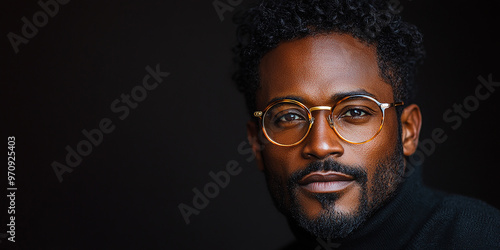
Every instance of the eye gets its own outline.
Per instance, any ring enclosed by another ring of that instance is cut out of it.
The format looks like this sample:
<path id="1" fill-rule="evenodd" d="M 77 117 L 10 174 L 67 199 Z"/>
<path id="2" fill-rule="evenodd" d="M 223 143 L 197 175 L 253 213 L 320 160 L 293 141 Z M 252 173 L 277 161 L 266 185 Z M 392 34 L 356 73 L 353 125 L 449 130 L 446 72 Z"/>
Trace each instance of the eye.
<path id="1" fill-rule="evenodd" d="M 370 114 L 361 109 L 350 109 L 345 112 L 343 116 L 346 117 L 357 118 L 362 117 Z"/>
<path id="2" fill-rule="evenodd" d="M 288 113 L 282 116 L 277 119 L 278 122 L 290 122 L 296 120 L 304 120 L 304 118 L 300 115 L 293 113 Z"/>

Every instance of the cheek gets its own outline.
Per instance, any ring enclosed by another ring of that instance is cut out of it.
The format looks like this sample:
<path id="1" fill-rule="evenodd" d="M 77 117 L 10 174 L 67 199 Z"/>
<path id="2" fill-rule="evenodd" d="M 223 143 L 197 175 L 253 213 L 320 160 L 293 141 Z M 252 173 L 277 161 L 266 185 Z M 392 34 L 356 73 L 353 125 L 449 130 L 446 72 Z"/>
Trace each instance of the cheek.
<path id="1" fill-rule="evenodd" d="M 283 180 L 287 180 L 292 173 L 305 167 L 304 165 L 297 164 L 300 162 L 301 154 L 300 150 L 296 147 L 283 147 L 275 145 L 270 144 L 265 147 L 262 153 L 263 158 L 265 167 L 269 173 L 272 173 L 275 177 L 279 176 L 279 178 Z"/>
<path id="2" fill-rule="evenodd" d="M 398 124 L 394 113 L 394 117 L 386 117 L 386 120 L 380 133 L 375 139 L 367 143 L 369 148 L 366 151 L 366 159 L 370 159 L 365 166 L 367 166 L 368 182 L 369 190 L 374 185 L 375 179 L 375 174 L 378 165 L 382 163 L 385 169 L 392 167 L 386 164 L 392 164 L 386 161 L 392 157 L 392 155 L 396 153 L 396 149 L 398 141 Z"/>
<path id="3" fill-rule="evenodd" d="M 290 176 L 296 171 L 302 169 L 305 165 L 298 164 L 298 157 L 300 157 L 300 153 L 292 149 L 274 145 L 268 145 L 262 152 L 262 158 L 268 186 L 274 199 L 282 209 L 286 209 L 291 203 L 290 199 L 291 195 L 287 187 L 287 183 Z"/>
<path id="4" fill-rule="evenodd" d="M 386 159 L 393 154 L 397 144 L 398 134 L 398 124 L 395 115 L 393 117 L 389 116 L 387 117 L 382 129 L 378 135 L 373 140 L 366 143 L 357 145 L 345 143 L 345 152 L 343 156 L 338 159 L 344 164 L 353 165 L 357 165 L 365 167 L 368 175 L 369 180 L 372 179 L 374 173 L 377 165 L 382 160 Z"/>

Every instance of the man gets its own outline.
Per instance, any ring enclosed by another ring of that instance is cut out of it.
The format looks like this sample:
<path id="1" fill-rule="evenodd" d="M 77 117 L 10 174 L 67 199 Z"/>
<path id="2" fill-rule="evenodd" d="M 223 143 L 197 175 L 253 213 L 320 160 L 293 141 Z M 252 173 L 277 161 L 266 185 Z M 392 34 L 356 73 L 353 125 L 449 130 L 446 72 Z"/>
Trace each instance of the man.
<path id="1" fill-rule="evenodd" d="M 290 249 L 319 249 L 325 246 L 356 249 L 428 249 L 459 248 L 485 249 L 500 248 L 500 212 L 482 202 L 459 196 L 443 194 L 423 186 L 420 175 L 408 162 L 408 158 L 416 151 L 422 119 L 419 107 L 411 102 L 412 90 L 416 68 L 424 56 L 421 33 L 412 25 L 401 20 L 393 4 L 380 1 L 277 1 L 263 1 L 237 18 L 239 42 L 235 49 L 238 66 L 234 79 L 245 96 L 252 120 L 247 123 L 248 135 L 260 169 L 264 172 L 270 192 L 277 207 L 287 218 L 298 241 L 290 245 Z"/>

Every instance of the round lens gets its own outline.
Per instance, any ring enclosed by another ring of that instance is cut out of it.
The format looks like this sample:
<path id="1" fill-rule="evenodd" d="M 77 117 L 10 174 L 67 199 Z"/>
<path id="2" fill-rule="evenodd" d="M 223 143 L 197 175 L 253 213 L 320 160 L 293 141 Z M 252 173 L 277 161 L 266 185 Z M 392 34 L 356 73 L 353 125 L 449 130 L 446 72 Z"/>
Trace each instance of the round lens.
<path id="1" fill-rule="evenodd" d="M 282 102 L 274 105 L 265 112 L 263 119 L 263 123 L 266 134 L 270 140 L 282 145 L 292 145 L 302 140 L 307 134 L 310 124 L 310 118 L 309 113 L 305 108 L 298 104 L 289 102 Z"/>
<path id="2" fill-rule="evenodd" d="M 353 143 L 362 143 L 372 139 L 380 132 L 383 119 L 383 112 L 376 101 L 367 98 L 354 96 L 343 100 L 336 105 L 332 112 L 333 127 L 342 138 Z"/>

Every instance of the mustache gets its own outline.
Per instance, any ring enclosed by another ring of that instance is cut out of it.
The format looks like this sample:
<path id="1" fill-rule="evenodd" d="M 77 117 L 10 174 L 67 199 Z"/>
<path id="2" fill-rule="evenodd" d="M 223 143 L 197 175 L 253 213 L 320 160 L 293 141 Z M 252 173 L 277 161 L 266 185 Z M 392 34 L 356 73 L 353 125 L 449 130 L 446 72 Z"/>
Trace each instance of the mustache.
<path id="1" fill-rule="evenodd" d="M 352 176 L 355 180 L 357 182 L 364 185 L 367 181 L 367 174 L 365 169 L 359 166 L 353 166 L 342 164 L 338 162 L 331 159 L 328 159 L 323 161 L 316 161 L 309 164 L 303 169 L 297 171 L 292 174 L 289 178 L 288 182 L 288 186 L 291 187 L 298 185 L 298 181 L 305 177 L 307 175 L 313 172 L 328 171 L 333 171 L 341 173 Z"/>

